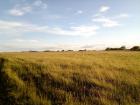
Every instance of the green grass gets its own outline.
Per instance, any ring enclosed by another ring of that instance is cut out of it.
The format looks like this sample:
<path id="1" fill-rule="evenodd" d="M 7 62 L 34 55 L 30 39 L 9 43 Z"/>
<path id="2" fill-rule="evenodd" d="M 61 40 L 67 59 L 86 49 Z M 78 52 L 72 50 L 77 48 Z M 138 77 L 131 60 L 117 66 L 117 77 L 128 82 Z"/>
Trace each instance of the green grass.
<path id="1" fill-rule="evenodd" d="M 103 51 L 97 52 L 92 52 L 88 51 L 86 52 L 37 52 L 11 53 L 0 53 L 0 105 L 140 105 L 140 53 L 138 52 L 123 51 L 113 52 L 114 51 L 107 52 Z"/>

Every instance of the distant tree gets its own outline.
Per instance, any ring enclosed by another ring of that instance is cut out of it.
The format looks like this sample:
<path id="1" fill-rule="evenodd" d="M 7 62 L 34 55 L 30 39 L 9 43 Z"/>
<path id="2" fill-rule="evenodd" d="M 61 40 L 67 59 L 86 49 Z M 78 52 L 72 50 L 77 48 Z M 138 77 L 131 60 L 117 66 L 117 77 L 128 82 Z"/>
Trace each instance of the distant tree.
<path id="1" fill-rule="evenodd" d="M 39 51 L 29 50 L 31 51 L 27 51 L 30 52 L 37 52 Z"/>
<path id="2" fill-rule="evenodd" d="M 64 52 L 66 50 L 61 50 L 61 52 Z"/>
<path id="3" fill-rule="evenodd" d="M 74 51 L 72 50 L 66 50 L 69 51 Z"/>
<path id="4" fill-rule="evenodd" d="M 140 51 L 140 46 L 134 46 L 129 50 L 134 51 Z"/>
<path id="5" fill-rule="evenodd" d="M 124 46 L 119 47 L 121 48 L 109 48 L 109 47 L 105 49 L 106 51 L 119 50 L 126 50 L 126 47 Z"/>
<path id="6" fill-rule="evenodd" d="M 78 50 L 81 51 L 88 51 L 85 49 L 83 50 Z"/>
<path id="7" fill-rule="evenodd" d="M 43 52 L 52 52 L 50 50 L 46 50 Z"/>
<path id="8" fill-rule="evenodd" d="M 107 51 L 111 50 L 111 48 L 107 47 L 109 48 L 104 49 Z"/>
<path id="9" fill-rule="evenodd" d="M 126 50 L 126 46 L 122 46 L 121 45 L 120 50 Z"/>

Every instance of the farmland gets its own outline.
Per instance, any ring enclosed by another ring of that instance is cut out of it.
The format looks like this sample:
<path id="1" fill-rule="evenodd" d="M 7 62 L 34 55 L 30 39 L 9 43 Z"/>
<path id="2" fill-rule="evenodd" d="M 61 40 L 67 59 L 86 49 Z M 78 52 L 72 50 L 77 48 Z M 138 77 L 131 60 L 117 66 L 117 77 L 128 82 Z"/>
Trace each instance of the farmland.
<path id="1" fill-rule="evenodd" d="M 69 52 L 22 52 L 0 53 L 0 105 L 140 105 L 140 52 L 130 51 L 85 51 L 81 52 L 71 51 Z"/>

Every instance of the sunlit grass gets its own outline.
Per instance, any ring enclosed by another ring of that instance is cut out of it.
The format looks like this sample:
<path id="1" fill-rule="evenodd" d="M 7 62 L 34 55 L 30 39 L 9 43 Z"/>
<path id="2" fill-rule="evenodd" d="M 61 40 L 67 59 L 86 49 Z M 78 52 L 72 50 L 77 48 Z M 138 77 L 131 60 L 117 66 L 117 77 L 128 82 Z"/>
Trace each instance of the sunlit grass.
<path id="1" fill-rule="evenodd" d="M 97 52 L 92 52 L 87 52 L 37 52 L 11 53 L 1 53 L 0 56 L 0 105 L 45 105 L 139 105 L 140 103 L 140 52 L 131 52 L 127 51 L 121 52 L 122 51 L 114 52 L 107 52 L 103 51 Z"/>

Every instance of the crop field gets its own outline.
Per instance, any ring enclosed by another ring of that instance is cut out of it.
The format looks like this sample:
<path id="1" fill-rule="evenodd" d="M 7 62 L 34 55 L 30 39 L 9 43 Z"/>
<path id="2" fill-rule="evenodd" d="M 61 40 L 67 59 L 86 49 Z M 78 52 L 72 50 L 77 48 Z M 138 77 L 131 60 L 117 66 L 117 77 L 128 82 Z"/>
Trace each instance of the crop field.
<path id="1" fill-rule="evenodd" d="M 78 51 L 73 51 L 69 52 L 22 52 L 0 53 L 0 105 L 140 105 L 140 52 L 130 51 Z"/>

